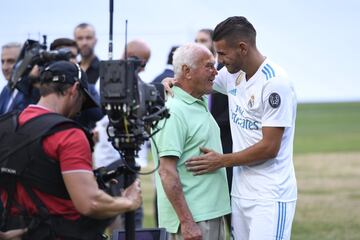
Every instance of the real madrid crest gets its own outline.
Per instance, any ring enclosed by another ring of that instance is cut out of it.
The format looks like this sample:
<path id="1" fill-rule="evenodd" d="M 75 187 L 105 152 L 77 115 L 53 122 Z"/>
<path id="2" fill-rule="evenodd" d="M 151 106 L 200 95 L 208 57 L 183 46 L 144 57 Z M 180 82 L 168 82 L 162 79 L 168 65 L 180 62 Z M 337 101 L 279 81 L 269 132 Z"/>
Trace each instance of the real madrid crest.
<path id="1" fill-rule="evenodd" d="M 248 102 L 248 107 L 251 108 L 254 106 L 255 98 L 254 94 L 253 96 L 252 94 Z"/>
<path id="2" fill-rule="evenodd" d="M 242 80 L 245 76 L 245 72 L 241 71 L 237 78 L 236 77 L 235 85 L 238 86 L 241 82 Z"/>

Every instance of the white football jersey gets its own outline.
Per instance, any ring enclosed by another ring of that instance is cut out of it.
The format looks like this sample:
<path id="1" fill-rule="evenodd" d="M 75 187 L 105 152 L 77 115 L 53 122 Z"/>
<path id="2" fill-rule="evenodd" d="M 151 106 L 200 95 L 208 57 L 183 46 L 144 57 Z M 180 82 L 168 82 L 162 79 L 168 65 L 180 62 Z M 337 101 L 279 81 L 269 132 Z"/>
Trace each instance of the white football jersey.
<path id="1" fill-rule="evenodd" d="M 219 71 L 214 83 L 214 89 L 228 95 L 229 103 L 229 113 L 233 143 L 233 152 L 237 152 L 245 149 L 259 142 L 262 138 L 262 127 L 284 127 L 284 133 L 282 139 L 281 146 L 277 156 L 260 164 L 249 166 L 240 166 L 234 167 L 233 174 L 232 196 L 240 198 L 249 199 L 285 201 L 292 201 L 297 199 L 297 189 L 293 163 L 293 144 L 295 125 L 297 100 L 293 86 L 288 80 L 284 71 L 278 66 L 266 59 L 262 64 L 254 75 L 246 82 L 245 73 L 241 71 L 235 74 L 230 74 L 225 67 Z"/>

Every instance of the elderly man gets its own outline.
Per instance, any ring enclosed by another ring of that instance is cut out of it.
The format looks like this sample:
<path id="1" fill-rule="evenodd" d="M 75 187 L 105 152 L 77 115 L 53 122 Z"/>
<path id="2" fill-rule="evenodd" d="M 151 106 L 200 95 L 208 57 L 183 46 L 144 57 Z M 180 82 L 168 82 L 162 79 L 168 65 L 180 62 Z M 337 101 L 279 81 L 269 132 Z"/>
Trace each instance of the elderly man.
<path id="1" fill-rule="evenodd" d="M 186 170 L 185 161 L 190 158 L 201 154 L 199 147 L 204 146 L 222 152 L 219 127 L 209 111 L 206 95 L 212 91 L 213 81 L 217 73 L 214 56 L 206 47 L 200 44 L 191 43 L 180 47 L 174 53 L 173 61 L 176 84 L 173 88 L 174 96 L 166 104 L 170 111 L 170 118 L 157 125 L 163 127 L 154 137 L 152 148 L 153 157 L 156 163 L 160 160 L 160 165 L 156 179 L 159 215 L 159 227 L 164 227 L 171 233 L 171 239 L 202 239 L 213 240 L 225 239 L 224 224 L 223 216 L 230 213 L 230 204 L 225 169 L 219 169 L 213 173 L 199 176 L 194 176 Z"/>

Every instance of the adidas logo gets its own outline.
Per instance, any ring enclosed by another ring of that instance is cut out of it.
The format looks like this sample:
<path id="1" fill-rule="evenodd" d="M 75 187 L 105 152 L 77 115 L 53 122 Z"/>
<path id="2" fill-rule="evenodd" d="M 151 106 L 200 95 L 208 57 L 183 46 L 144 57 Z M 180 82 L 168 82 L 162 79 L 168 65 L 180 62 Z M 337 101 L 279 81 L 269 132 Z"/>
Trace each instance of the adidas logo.
<path id="1" fill-rule="evenodd" d="M 236 96 L 237 89 L 235 88 L 233 89 L 228 92 L 228 93 L 233 94 L 231 95 Z"/>
<path id="2" fill-rule="evenodd" d="M 275 77 L 275 72 L 273 68 L 268 64 L 267 64 L 263 67 L 262 72 L 265 75 L 266 79 L 267 80 L 272 78 Z"/>

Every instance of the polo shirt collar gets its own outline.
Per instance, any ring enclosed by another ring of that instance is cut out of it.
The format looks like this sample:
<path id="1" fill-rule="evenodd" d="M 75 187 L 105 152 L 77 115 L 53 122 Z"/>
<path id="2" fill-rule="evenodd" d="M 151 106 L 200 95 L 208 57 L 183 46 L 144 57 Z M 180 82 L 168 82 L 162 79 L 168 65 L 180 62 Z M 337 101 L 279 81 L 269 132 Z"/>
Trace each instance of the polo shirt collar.
<path id="1" fill-rule="evenodd" d="M 174 94 L 183 101 L 187 103 L 188 104 L 192 104 L 196 102 L 198 102 L 205 105 L 207 96 L 202 96 L 201 99 L 196 98 L 192 96 L 188 93 L 179 87 L 175 86 L 173 88 Z"/>

